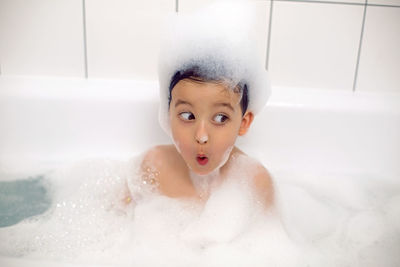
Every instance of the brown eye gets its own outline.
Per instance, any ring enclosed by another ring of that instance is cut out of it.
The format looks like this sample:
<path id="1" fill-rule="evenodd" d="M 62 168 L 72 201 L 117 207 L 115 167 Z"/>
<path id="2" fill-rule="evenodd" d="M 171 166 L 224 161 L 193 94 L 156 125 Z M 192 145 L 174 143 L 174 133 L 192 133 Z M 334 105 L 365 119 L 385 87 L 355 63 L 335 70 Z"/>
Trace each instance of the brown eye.
<path id="1" fill-rule="evenodd" d="M 194 117 L 193 113 L 189 112 L 183 112 L 179 114 L 180 118 L 186 121 L 194 120 L 195 119 L 195 115 Z"/>
<path id="2" fill-rule="evenodd" d="M 215 119 L 213 119 L 216 123 L 221 124 L 225 123 L 229 118 L 226 115 L 222 114 L 218 114 L 213 118 Z"/>

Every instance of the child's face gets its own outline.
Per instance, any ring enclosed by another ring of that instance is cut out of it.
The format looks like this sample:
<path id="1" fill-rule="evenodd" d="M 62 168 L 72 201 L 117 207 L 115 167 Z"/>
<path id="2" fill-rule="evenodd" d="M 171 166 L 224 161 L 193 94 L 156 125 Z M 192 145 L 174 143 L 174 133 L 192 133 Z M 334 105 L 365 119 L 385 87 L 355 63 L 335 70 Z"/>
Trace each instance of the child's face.
<path id="1" fill-rule="evenodd" d="M 199 82 L 185 79 L 178 82 L 172 91 L 169 116 L 173 139 L 178 150 L 189 168 L 197 174 L 204 175 L 209 173 L 225 164 L 234 146 L 237 136 L 245 134 L 253 118 L 253 113 L 247 112 L 243 117 L 240 105 L 240 94 L 234 92 L 221 83 Z"/>

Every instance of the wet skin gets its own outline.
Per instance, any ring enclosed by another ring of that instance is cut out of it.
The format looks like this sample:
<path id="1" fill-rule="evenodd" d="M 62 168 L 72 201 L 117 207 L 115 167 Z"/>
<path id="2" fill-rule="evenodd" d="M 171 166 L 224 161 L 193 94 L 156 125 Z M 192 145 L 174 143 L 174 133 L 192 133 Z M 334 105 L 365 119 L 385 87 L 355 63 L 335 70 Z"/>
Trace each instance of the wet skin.
<path id="1" fill-rule="evenodd" d="M 250 125 L 253 118 L 252 112 L 247 112 L 243 117 L 240 105 L 240 94 L 233 91 L 228 88 L 222 83 L 200 82 L 189 80 L 181 80 L 174 88 L 172 92 L 172 100 L 170 105 L 169 116 L 173 140 L 184 161 L 191 170 L 197 174 L 202 175 L 206 175 L 217 169 L 225 164 L 234 146 L 237 136 L 245 133 Z"/>
<path id="2" fill-rule="evenodd" d="M 243 116 L 240 104 L 240 94 L 228 88 L 224 83 L 208 82 L 199 82 L 185 79 L 178 82 L 173 90 L 169 113 L 172 136 L 175 145 L 157 146 L 148 151 L 143 159 L 142 168 L 144 172 L 150 167 L 157 169 L 158 173 L 158 188 L 161 193 L 170 197 L 184 198 L 207 199 L 204 195 L 200 197 L 190 178 L 191 173 L 202 176 L 211 175 L 217 173 L 217 184 L 222 182 L 226 177 L 227 171 L 232 168 L 231 159 L 237 155 L 246 155 L 234 146 L 237 137 L 246 134 L 255 116 L 250 112 L 246 112 Z M 255 170 L 253 180 L 257 191 L 268 205 L 273 201 L 272 184 L 269 174 L 261 164 L 257 163 L 256 166 L 248 166 Z"/>

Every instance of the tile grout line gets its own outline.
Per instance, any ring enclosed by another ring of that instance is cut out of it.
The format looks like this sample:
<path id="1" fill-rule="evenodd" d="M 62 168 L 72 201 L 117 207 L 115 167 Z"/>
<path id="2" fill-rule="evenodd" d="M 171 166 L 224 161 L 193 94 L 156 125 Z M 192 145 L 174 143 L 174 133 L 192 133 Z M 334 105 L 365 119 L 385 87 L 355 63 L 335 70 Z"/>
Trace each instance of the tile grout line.
<path id="1" fill-rule="evenodd" d="M 367 4 L 367 6 L 382 7 L 398 8 L 400 8 L 400 5 L 393 5 L 377 4 Z"/>
<path id="2" fill-rule="evenodd" d="M 361 31 L 359 46 L 358 51 L 357 60 L 356 65 L 352 91 L 355 92 L 356 90 L 358 75 L 359 66 L 361 54 L 362 45 L 363 41 L 364 31 L 365 26 L 366 14 L 368 4 L 368 0 L 365 0 L 363 16 Z"/>
<path id="3" fill-rule="evenodd" d="M 270 5 L 269 19 L 268 32 L 267 43 L 266 52 L 266 56 L 265 67 L 267 71 L 269 69 L 269 65 L 270 49 L 271 34 L 272 28 L 272 22 L 273 10 L 273 6 L 274 0 L 271 0 Z"/>
<path id="4" fill-rule="evenodd" d="M 87 40 L 86 21 L 86 7 L 85 0 L 82 0 L 82 6 L 83 24 L 83 36 L 84 60 L 84 69 L 85 77 L 87 80 L 88 76 L 88 69 L 87 44 Z"/>
<path id="5" fill-rule="evenodd" d="M 353 5 L 364 6 L 365 4 L 365 3 L 346 2 L 336 1 L 321 1 L 303 0 L 275 0 L 278 1 L 283 2 L 302 3 L 309 3 L 328 4 L 332 4 L 349 5 Z M 394 5 L 376 4 L 367 4 L 369 6 L 383 7 L 400 8 L 400 5 Z"/>
<path id="6" fill-rule="evenodd" d="M 275 0 L 277 1 L 284 2 L 301 3 L 309 3 L 326 4 L 332 4 L 349 5 L 363 5 L 365 4 L 359 3 L 351 3 L 347 2 L 333 1 L 317 1 L 299 0 Z"/>

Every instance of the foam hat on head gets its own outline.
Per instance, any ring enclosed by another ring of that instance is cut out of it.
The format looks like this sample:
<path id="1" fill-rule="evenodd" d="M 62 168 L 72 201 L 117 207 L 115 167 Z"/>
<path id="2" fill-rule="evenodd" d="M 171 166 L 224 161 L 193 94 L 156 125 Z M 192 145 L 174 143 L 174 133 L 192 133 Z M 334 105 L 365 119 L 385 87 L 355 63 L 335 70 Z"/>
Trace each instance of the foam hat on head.
<path id="1" fill-rule="evenodd" d="M 207 80 L 223 80 L 233 88 L 239 84 L 246 84 L 248 91 L 248 110 L 256 114 L 264 107 L 270 94 L 270 85 L 264 59 L 265 46 L 258 41 L 257 34 L 256 7 L 248 2 L 236 3 L 228 2 L 220 2 L 189 14 L 174 14 L 167 17 L 166 25 L 161 41 L 158 70 L 160 91 L 159 123 L 167 134 L 171 136 L 171 131 L 169 121 L 169 102 L 170 92 L 169 88 L 173 77 L 177 72 L 182 72 L 194 68 Z"/>

